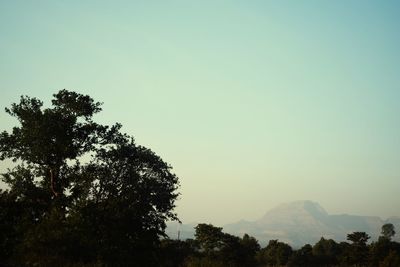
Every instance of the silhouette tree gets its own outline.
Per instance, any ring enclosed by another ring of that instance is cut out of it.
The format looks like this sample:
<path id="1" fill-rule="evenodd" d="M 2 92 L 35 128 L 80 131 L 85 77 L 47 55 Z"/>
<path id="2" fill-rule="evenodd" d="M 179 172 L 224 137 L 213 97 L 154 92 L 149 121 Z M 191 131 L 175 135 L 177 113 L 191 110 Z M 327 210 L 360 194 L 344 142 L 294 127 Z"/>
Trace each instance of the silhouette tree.
<path id="1" fill-rule="evenodd" d="M 395 233 L 393 224 L 389 224 L 382 225 L 382 236 L 380 236 L 377 242 L 373 242 L 370 246 L 370 253 L 369 262 L 370 266 L 381 266 L 383 263 L 383 266 L 390 266 L 391 262 L 396 258 L 392 256 L 394 255 L 389 256 L 390 252 L 396 254 L 396 250 L 400 255 L 400 248 L 398 243 L 390 241 Z M 385 261 L 385 263 L 381 262 Z M 395 266 L 397 265 L 392 265 Z"/>
<path id="2" fill-rule="evenodd" d="M 280 242 L 277 240 L 270 240 L 267 246 L 261 250 L 258 256 L 258 258 L 260 262 L 268 265 L 275 266 L 285 265 L 288 263 L 289 259 L 293 252 L 292 248 L 287 244 L 282 242 Z"/>
<path id="3" fill-rule="evenodd" d="M 21 125 L 20 127 L 14 127 L 11 134 L 5 131 L 0 134 L 0 159 L 10 158 L 16 161 L 18 160 L 27 164 L 30 170 L 37 172 L 39 176 L 43 177 L 43 183 L 49 186 L 54 196 L 62 194 L 68 182 L 60 175 L 65 167 L 67 160 L 72 160 L 91 150 L 93 146 L 98 140 L 97 132 L 105 129 L 92 121 L 92 116 L 100 111 L 100 103 L 94 101 L 89 97 L 65 90 L 62 90 L 54 95 L 54 99 L 52 100 L 53 108 L 42 109 L 43 102 L 35 98 L 22 96 L 19 104 L 12 104 L 10 108 L 6 108 L 6 112 L 12 116 L 18 119 Z"/>
<path id="4" fill-rule="evenodd" d="M 156 255 L 159 239 L 164 233 L 166 220 L 177 220 L 176 214 L 172 212 L 177 195 L 178 179 L 171 171 L 171 167 L 148 148 L 136 145 L 133 138 L 120 132 L 121 125 L 105 126 L 96 123 L 92 120 L 93 115 L 101 111 L 100 104 L 88 96 L 61 89 L 54 97 L 51 108 L 43 108 L 43 102 L 35 98 L 23 96 L 19 102 L 6 109 L 7 113 L 19 120 L 19 126 L 13 128 L 11 134 L 4 130 L 0 135 L 0 160 L 11 159 L 15 162 L 15 167 L 2 175 L 2 180 L 9 185 L 9 189 L 1 193 L 0 229 L 4 230 L 1 245 L 3 261 L 13 263 L 18 266 L 61 266 L 76 263 L 92 263 L 122 265 L 131 262 L 148 266 L 155 265 Z"/>
<path id="5" fill-rule="evenodd" d="M 322 237 L 318 242 L 314 245 L 312 250 L 315 261 L 319 266 L 323 266 L 336 265 L 338 261 L 337 262 L 337 257 L 339 253 L 339 246 L 334 240 L 330 239 L 326 239 Z"/>
<path id="6" fill-rule="evenodd" d="M 198 243 L 200 247 L 206 254 L 210 255 L 217 251 L 221 249 L 223 245 L 223 237 L 224 235 L 221 227 L 216 227 L 211 224 L 198 224 L 195 228 L 195 238 Z"/>
<path id="7" fill-rule="evenodd" d="M 352 233 L 347 235 L 347 240 L 353 242 L 353 245 L 358 246 L 365 246 L 366 244 L 366 243 L 370 237 L 369 235 L 364 232 L 354 232 Z"/>
<path id="8" fill-rule="evenodd" d="M 240 239 L 241 249 L 240 254 L 239 256 L 241 260 L 242 265 L 240 266 L 255 266 L 256 264 L 256 256 L 257 254 L 260 250 L 260 245 L 257 240 L 253 237 L 248 235 L 249 234 L 244 234 L 241 240 Z"/>
<path id="9" fill-rule="evenodd" d="M 222 232 L 222 227 L 216 227 L 210 224 L 199 224 L 196 226 L 195 239 L 199 246 L 199 255 L 190 258 L 187 262 L 187 266 L 220 266 L 243 267 L 256 266 L 255 255 L 259 251 L 260 247 L 256 239 L 246 234 L 241 238 Z"/>
<path id="10" fill-rule="evenodd" d="M 384 224 L 381 229 L 381 233 L 383 237 L 389 240 L 394 236 L 396 232 L 395 231 L 394 225 L 391 223 L 386 223 L 388 224 Z"/>
<path id="11" fill-rule="evenodd" d="M 231 266 L 246 267 L 255 266 L 256 263 L 255 258 L 256 253 L 261 249 L 256 239 L 246 234 L 241 238 L 225 233 L 224 232 L 223 241 L 223 245 L 218 255 L 220 259 L 223 259 L 227 266 Z"/>
<path id="12" fill-rule="evenodd" d="M 347 252 L 347 263 L 352 264 L 359 264 L 363 265 L 364 264 L 368 261 L 368 248 L 366 244 L 366 243 L 370 237 L 369 235 L 364 232 L 354 232 L 352 233 L 347 235 L 347 239 L 352 242 L 352 243 Z"/>

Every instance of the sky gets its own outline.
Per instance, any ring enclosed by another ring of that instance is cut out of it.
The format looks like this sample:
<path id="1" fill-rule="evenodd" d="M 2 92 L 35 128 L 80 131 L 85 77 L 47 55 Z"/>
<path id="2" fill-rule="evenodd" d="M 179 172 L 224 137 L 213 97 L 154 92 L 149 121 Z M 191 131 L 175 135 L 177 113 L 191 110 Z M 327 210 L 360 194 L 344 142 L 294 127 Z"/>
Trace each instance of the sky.
<path id="1" fill-rule="evenodd" d="M 400 103 L 400 3 L 396 1 L 316 1 L 218 1 L 89 1 L 10 1 L 0 0 L 0 110 L 19 100 L 20 95 L 36 96 L 49 104 L 53 94 L 64 88 L 92 96 L 97 101 L 104 102 L 102 111 L 94 120 L 105 124 L 122 123 L 124 132 L 134 136 L 137 143 L 150 148 L 172 166 L 181 183 L 176 211 L 184 223 L 205 222 L 221 225 L 242 219 L 253 220 L 260 218 L 268 210 L 283 202 L 307 199 L 319 202 L 330 214 L 376 215 L 381 217 L 400 216 Z M 11 129 L 18 122 L 4 112 L 0 112 L 1 131 Z M 0 171 L 9 167 L 9 162 L 0 162 Z"/>

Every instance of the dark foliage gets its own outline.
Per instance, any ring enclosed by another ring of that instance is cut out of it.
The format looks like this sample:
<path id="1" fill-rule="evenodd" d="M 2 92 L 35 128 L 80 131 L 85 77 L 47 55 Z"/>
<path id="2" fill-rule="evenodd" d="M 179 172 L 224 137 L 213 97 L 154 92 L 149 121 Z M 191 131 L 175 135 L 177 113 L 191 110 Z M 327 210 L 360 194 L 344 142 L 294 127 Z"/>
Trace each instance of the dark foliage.
<path id="1" fill-rule="evenodd" d="M 193 267 L 208 266 L 213 267 L 220 266 L 245 267 L 256 266 L 256 261 L 255 257 L 260 248 L 258 241 L 254 238 L 246 234 L 241 238 L 222 232 L 222 228 L 214 226 L 210 224 L 200 224 L 196 226 L 195 240 L 196 248 L 193 254 L 186 259 L 184 266 Z"/>
<path id="2" fill-rule="evenodd" d="M 273 266 L 283 266 L 287 264 L 289 260 L 289 259 L 293 252 L 291 247 L 287 244 L 282 242 L 280 242 L 277 240 L 270 240 L 267 246 L 261 250 L 258 256 L 259 261 L 264 264 L 266 265 Z"/>
<path id="3" fill-rule="evenodd" d="M 41 100 L 25 96 L 21 98 L 20 103 L 14 104 L 5 111 L 19 120 L 19 126 L 13 128 L 11 133 L 5 131 L 0 134 L 0 160 L 11 159 L 15 162 L 15 167 L 2 175 L 2 179 L 10 188 L 6 191 L 0 192 L 0 246 L 1 265 L 20 266 L 158 266 L 159 241 L 164 234 L 166 220 L 178 220 L 172 211 L 177 197 L 178 179 L 171 171 L 171 167 L 149 149 L 135 144 L 133 138 L 121 133 L 119 124 L 110 127 L 97 124 L 92 119 L 93 115 L 101 111 L 100 104 L 88 96 L 64 90 L 54 95 L 51 108 L 44 108 Z"/>

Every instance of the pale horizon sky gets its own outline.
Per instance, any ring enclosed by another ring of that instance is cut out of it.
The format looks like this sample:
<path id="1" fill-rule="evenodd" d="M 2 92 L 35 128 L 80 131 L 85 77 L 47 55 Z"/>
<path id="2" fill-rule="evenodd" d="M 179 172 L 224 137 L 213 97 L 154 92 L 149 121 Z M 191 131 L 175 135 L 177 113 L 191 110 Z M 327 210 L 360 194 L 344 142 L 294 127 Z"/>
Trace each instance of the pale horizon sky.
<path id="1" fill-rule="evenodd" d="M 183 222 L 209 222 L 220 225 L 244 219 L 255 220 L 280 203 L 304 199 L 316 201 L 331 214 L 377 215 L 383 218 L 400 215 L 400 21 L 398 1 L 121 1 L 33 1 L 0 1 L 0 131 L 11 129 L 18 122 L 2 111 L 22 95 L 35 96 L 49 103 L 53 93 L 64 88 L 86 94 L 103 103 L 103 111 L 94 119 L 105 124 L 122 123 L 124 132 L 134 136 L 137 143 L 150 148 L 172 165 L 181 182 L 180 197 L 176 211 Z M 0 171 L 9 165 L 0 161 Z"/>

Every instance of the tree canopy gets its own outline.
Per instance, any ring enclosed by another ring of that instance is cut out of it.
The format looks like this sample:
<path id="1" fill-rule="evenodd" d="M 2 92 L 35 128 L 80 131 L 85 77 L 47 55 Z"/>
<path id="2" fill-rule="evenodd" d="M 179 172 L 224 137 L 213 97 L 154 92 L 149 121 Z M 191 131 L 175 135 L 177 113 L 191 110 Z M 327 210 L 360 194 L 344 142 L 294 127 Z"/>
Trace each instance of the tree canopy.
<path id="1" fill-rule="evenodd" d="M 43 102 L 36 98 L 22 96 L 19 103 L 14 103 L 5 111 L 20 122 L 11 132 L 3 131 L 0 135 L 0 160 L 12 159 L 15 163 L 13 168 L 2 174 L 2 180 L 10 187 L 1 193 L 1 205 L 0 222 L 2 231 L 1 256 L 3 263 L 28 266 L 38 265 L 43 266 L 66 265 L 79 262 L 83 263 L 122 264 L 131 259 L 138 264 L 145 261 L 147 266 L 155 263 L 155 249 L 160 239 L 164 234 L 166 220 L 177 220 L 177 216 L 173 211 L 178 194 L 177 190 L 179 186 L 178 177 L 172 173 L 172 167 L 165 162 L 150 149 L 136 144 L 133 137 L 120 132 L 121 125 L 104 126 L 93 121 L 93 116 L 101 110 L 101 103 L 95 101 L 89 96 L 66 90 L 62 90 L 54 95 L 51 107 L 44 107 Z"/>
<path id="2" fill-rule="evenodd" d="M 389 240 L 396 234 L 394 226 L 392 223 L 387 223 L 383 225 L 381 229 L 381 233 L 383 237 Z"/>

